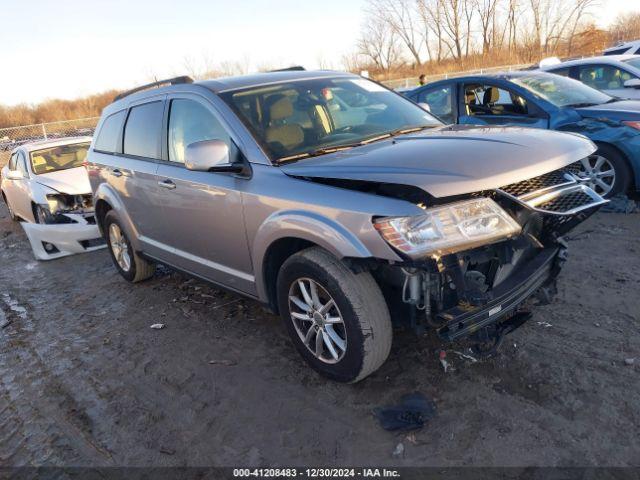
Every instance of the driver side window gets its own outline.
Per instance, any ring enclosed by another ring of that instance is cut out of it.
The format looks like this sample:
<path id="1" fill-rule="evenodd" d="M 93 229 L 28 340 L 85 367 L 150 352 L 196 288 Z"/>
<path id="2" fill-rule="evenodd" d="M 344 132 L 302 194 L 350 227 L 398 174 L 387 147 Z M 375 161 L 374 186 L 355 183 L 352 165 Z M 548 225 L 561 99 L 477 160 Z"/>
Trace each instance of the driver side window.
<path id="1" fill-rule="evenodd" d="M 26 160 L 24 154 L 20 151 L 18 154 L 17 166 L 17 170 L 21 172 L 22 173 L 24 178 L 28 178 L 29 176 L 28 171 L 26 165 Z"/>
<path id="2" fill-rule="evenodd" d="M 468 115 L 474 116 L 479 115 L 506 115 L 510 116 L 525 115 L 529 115 L 529 109 L 526 100 L 519 95 L 509 90 L 490 85 L 465 85 L 464 92 L 465 109 Z"/>
<path id="3" fill-rule="evenodd" d="M 230 137 L 224 128 L 211 111 L 197 101 L 186 99 L 175 99 L 171 101 L 169 117 L 168 136 L 168 143 L 169 161 L 184 164 L 186 147 L 192 143 L 201 141 L 217 139 L 231 145 Z"/>
<path id="4" fill-rule="evenodd" d="M 11 155 L 8 166 L 8 169 L 11 171 L 15 171 L 17 167 L 17 153 L 13 153 L 15 154 Z"/>
<path id="5" fill-rule="evenodd" d="M 428 105 L 431 113 L 433 113 L 446 123 L 449 124 L 455 123 L 454 115 L 452 106 L 453 104 L 453 89 L 451 85 L 444 87 L 440 87 L 434 90 L 428 90 L 419 93 L 417 100 L 418 103 L 423 103 Z"/>

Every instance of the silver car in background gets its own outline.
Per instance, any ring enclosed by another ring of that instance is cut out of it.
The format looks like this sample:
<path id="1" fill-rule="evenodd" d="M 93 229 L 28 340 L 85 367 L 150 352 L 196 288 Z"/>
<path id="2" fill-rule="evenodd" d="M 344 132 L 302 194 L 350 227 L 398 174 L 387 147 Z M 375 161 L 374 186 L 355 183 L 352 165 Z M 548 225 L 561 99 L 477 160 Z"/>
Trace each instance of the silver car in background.
<path id="1" fill-rule="evenodd" d="M 567 249 L 561 236 L 592 214 L 604 201 L 575 177 L 577 162 L 596 151 L 593 143 L 579 135 L 515 128 L 446 126 L 412 102 L 374 82 L 350 74 L 331 72 L 284 71 L 192 83 L 187 76 L 151 84 L 120 95 L 103 113 L 88 155 L 88 172 L 94 193 L 97 222 L 107 241 L 114 264 L 124 278 L 135 283 L 153 276 L 156 261 L 262 302 L 280 314 L 297 349 L 313 369 L 339 382 L 357 382 L 378 369 L 389 355 L 393 325 L 403 325 L 421 333 L 430 329 L 446 342 L 468 337 L 479 353 L 491 353 L 505 335 L 527 320 L 529 300 L 549 301 Z"/>

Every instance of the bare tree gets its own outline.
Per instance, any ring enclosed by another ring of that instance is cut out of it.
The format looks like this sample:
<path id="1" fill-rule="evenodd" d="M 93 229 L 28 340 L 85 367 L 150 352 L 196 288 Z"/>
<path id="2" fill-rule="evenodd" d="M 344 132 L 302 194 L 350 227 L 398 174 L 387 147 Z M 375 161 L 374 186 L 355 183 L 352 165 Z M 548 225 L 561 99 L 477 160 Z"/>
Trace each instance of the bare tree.
<path id="1" fill-rule="evenodd" d="M 619 14 L 612 25 L 610 35 L 612 41 L 617 43 L 636 39 L 640 38 L 640 12 L 635 12 L 631 13 Z"/>
<path id="2" fill-rule="evenodd" d="M 423 34 L 425 45 L 429 53 L 429 59 L 434 60 L 429 43 L 430 36 L 428 32 L 432 32 L 435 37 L 436 45 L 436 50 L 435 61 L 439 63 L 444 57 L 443 47 L 445 43 L 443 36 L 444 35 L 442 27 L 443 22 L 442 5 L 440 0 L 417 0 L 417 10 L 419 17 L 419 21 Z"/>
<path id="3" fill-rule="evenodd" d="M 473 3 L 474 8 L 478 14 L 481 29 L 482 41 L 482 51 L 483 55 L 486 55 L 494 44 L 495 43 L 496 35 L 495 28 L 497 8 L 499 4 L 499 0 L 474 0 Z"/>
<path id="4" fill-rule="evenodd" d="M 358 41 L 358 52 L 372 61 L 377 68 L 386 72 L 399 64 L 400 60 L 400 50 L 398 46 L 398 41 L 395 32 L 387 23 L 373 17 L 365 26 Z"/>
<path id="5" fill-rule="evenodd" d="M 423 43 L 423 34 L 417 26 L 416 3 L 412 0 L 368 0 L 366 10 L 371 17 L 375 18 L 379 21 L 387 24 L 411 55 L 416 65 L 419 66 L 422 64 L 421 51 L 421 46 Z"/>

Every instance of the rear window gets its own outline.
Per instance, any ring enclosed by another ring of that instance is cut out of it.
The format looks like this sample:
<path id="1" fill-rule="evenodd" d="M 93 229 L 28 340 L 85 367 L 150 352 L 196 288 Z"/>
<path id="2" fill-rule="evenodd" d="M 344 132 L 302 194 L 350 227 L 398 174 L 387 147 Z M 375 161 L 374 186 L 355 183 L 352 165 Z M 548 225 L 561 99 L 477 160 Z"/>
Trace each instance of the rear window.
<path id="1" fill-rule="evenodd" d="M 156 101 L 131 108 L 126 124 L 124 134 L 124 153 L 130 155 L 149 158 L 159 158 L 160 154 L 160 142 L 164 103 L 161 101 Z"/>
<path id="2" fill-rule="evenodd" d="M 113 153 L 113 152 L 117 152 L 117 145 L 119 134 L 120 133 L 126 112 L 124 110 L 108 116 L 104 122 L 96 139 L 94 149 L 98 151 Z"/>

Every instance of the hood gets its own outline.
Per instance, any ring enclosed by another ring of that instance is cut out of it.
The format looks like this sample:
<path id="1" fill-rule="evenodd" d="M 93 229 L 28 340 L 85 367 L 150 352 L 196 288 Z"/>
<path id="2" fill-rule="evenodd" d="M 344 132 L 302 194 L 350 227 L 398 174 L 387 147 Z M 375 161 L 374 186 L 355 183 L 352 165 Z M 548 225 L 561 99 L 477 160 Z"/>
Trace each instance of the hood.
<path id="1" fill-rule="evenodd" d="M 75 195 L 91 193 L 91 189 L 86 168 L 82 167 L 73 168 L 36 175 L 34 180 L 38 183 L 54 190 L 60 193 Z"/>
<path id="2" fill-rule="evenodd" d="M 609 103 L 587 107 L 576 108 L 575 111 L 584 118 L 608 118 L 614 120 L 640 120 L 640 101 L 634 100 L 622 100 Z"/>
<path id="3" fill-rule="evenodd" d="M 558 169 L 592 154 L 596 149 L 594 143 L 579 135 L 544 130 L 509 127 L 479 127 L 456 125 L 431 130 L 418 134 L 410 134 L 335 153 L 298 161 L 281 167 L 286 174 L 302 177 L 357 180 L 416 186 L 435 197 L 444 197 L 469 193 L 496 188 L 527 179 Z"/>

